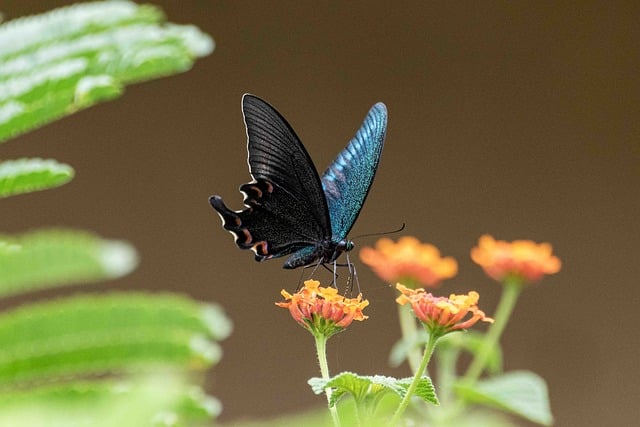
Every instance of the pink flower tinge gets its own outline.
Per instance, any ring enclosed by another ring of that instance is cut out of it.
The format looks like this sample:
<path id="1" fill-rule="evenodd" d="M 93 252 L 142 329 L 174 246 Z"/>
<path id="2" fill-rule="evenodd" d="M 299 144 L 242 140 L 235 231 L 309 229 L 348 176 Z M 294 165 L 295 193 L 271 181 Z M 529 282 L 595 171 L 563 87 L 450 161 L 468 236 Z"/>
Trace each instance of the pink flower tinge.
<path id="1" fill-rule="evenodd" d="M 315 335 L 322 334 L 328 337 L 343 330 L 355 320 L 362 321 L 368 318 L 363 313 L 363 309 L 370 303 L 366 300 L 362 300 L 362 294 L 355 298 L 347 298 L 338 294 L 337 288 L 329 287 L 320 287 L 320 282 L 313 280 L 304 281 L 304 287 L 294 294 L 290 294 L 285 290 L 280 291 L 285 301 L 276 303 L 279 307 L 287 308 L 295 321 Z"/>
<path id="2" fill-rule="evenodd" d="M 427 292 L 423 289 L 410 289 L 398 283 L 395 288 L 402 293 L 396 300 L 399 305 L 410 304 L 416 316 L 432 334 L 441 336 L 453 331 L 467 329 L 479 321 L 493 323 L 493 319 L 486 316 L 478 307 L 479 294 L 473 290 L 466 295 L 458 295 L 452 294 L 448 297 L 437 297 Z"/>

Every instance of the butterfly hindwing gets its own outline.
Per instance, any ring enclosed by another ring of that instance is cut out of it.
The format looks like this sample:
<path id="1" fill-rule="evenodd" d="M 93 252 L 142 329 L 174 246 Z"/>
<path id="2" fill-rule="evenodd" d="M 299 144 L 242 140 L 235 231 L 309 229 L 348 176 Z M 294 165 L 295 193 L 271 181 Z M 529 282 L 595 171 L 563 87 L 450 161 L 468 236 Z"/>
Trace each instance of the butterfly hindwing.
<path id="1" fill-rule="evenodd" d="M 223 227 L 234 235 L 236 244 L 242 249 L 253 249 L 257 261 L 261 261 L 270 258 L 283 256 L 297 251 L 314 243 L 313 239 L 306 235 L 307 230 L 303 230 L 304 235 L 289 220 L 291 213 L 288 209 L 291 196 L 263 179 L 259 179 L 254 182 L 241 185 L 240 190 L 245 194 L 244 203 L 246 207 L 243 211 L 229 210 L 220 196 L 213 196 L 210 200 L 211 204 L 219 213 L 223 220 Z"/>
<path id="2" fill-rule="evenodd" d="M 352 227 L 363 205 L 373 181 L 380 158 L 385 138 L 387 122 L 387 111 L 384 103 L 377 103 L 371 108 L 359 130 L 354 137 L 323 174 L 322 183 L 329 211 L 333 240 L 341 240 L 345 238 Z"/>

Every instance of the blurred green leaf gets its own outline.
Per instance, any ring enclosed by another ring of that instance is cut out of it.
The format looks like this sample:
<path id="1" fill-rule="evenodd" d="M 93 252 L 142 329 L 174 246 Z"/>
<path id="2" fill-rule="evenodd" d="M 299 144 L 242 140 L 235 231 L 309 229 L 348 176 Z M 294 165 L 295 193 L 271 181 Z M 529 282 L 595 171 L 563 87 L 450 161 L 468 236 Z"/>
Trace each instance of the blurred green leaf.
<path id="1" fill-rule="evenodd" d="M 119 277 L 132 271 L 137 264 L 137 255 L 134 248 L 122 241 L 106 240 L 87 232 L 64 229 L 46 229 L 26 233 L 18 236 L 0 235 L 0 240 L 5 245 L 10 245 L 14 250 L 0 252 L 0 297 L 50 287 Z"/>
<path id="2" fill-rule="evenodd" d="M 188 384 L 185 378 L 173 372 L 163 372 L 154 375 L 122 380 L 103 380 L 65 384 L 50 385 L 33 389 L 16 391 L 0 394 L 0 426 L 24 427 L 43 426 L 52 427 L 85 426 L 92 427 L 133 426 L 183 426 L 190 422 L 202 422 L 217 416 L 221 410 L 221 404 L 214 398 L 204 395 L 200 389 Z"/>
<path id="3" fill-rule="evenodd" d="M 393 367 L 398 367 L 406 360 L 410 351 L 414 349 L 418 349 L 422 352 L 429 338 L 428 334 L 424 328 L 419 328 L 410 342 L 406 337 L 399 340 L 392 346 L 389 357 L 389 364 Z"/>
<path id="4" fill-rule="evenodd" d="M 480 351 L 484 345 L 485 337 L 484 333 L 471 330 L 466 330 L 457 333 L 447 334 L 438 341 L 438 347 L 436 351 L 441 351 L 449 348 L 460 349 L 464 350 L 474 355 Z M 489 373 L 494 374 L 502 372 L 502 366 L 503 358 L 501 346 L 498 344 L 489 349 L 486 361 L 485 368 Z"/>
<path id="5" fill-rule="evenodd" d="M 185 297 L 170 294 L 115 293 L 106 295 L 83 295 L 25 306 L 0 314 L 0 390 L 21 385 L 96 374 L 131 372 L 154 369 L 154 365 L 170 365 L 177 368 L 202 370 L 220 360 L 221 350 L 214 341 L 224 338 L 230 333 L 230 322 L 219 307 L 198 303 Z"/>
<path id="6" fill-rule="evenodd" d="M 11 160 L 0 162 L 0 198 L 30 192 L 56 187 L 64 184 L 70 181 L 74 175 L 74 171 L 69 165 L 63 164 L 51 159 L 44 160 L 38 158 Z"/>
<path id="7" fill-rule="evenodd" d="M 186 71 L 192 66 L 195 58 L 208 55 L 214 48 L 212 39 L 193 26 L 168 24 L 160 10 L 152 6 L 141 5 L 128 1 L 103 1 L 80 4 L 59 9 L 40 15 L 17 19 L 0 25 L 0 142 L 99 102 L 115 98 L 122 93 L 122 87 L 127 84 Z"/>
<path id="8" fill-rule="evenodd" d="M 460 396 L 468 401 L 498 408 L 520 416 L 536 423 L 548 426 L 553 424 L 553 419 L 550 408 L 546 382 L 535 373 L 527 371 L 515 371 L 470 384 L 462 383 L 456 384 L 456 390 Z"/>

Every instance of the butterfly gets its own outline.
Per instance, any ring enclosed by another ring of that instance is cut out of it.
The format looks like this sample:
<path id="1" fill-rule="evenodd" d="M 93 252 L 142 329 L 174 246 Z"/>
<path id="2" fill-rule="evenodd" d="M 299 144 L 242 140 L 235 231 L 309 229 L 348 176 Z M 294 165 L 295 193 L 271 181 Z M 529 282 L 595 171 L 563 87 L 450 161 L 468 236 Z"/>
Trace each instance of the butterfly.
<path id="1" fill-rule="evenodd" d="M 384 103 L 377 103 L 370 110 L 355 136 L 320 177 L 308 153 L 290 125 L 278 111 L 265 101 L 253 95 L 245 94 L 242 99 L 242 108 L 247 137 L 248 163 L 253 181 L 240 186 L 239 190 L 244 194 L 245 209 L 238 211 L 230 210 L 219 195 L 210 196 L 209 202 L 222 218 L 223 227 L 234 235 L 236 245 L 242 249 L 251 249 L 258 261 L 290 255 L 282 267 L 289 269 L 316 264 L 335 263 L 340 254 L 352 250 L 354 245 L 347 237 L 366 199 L 378 166 L 385 138 L 387 122 L 387 111 Z"/>

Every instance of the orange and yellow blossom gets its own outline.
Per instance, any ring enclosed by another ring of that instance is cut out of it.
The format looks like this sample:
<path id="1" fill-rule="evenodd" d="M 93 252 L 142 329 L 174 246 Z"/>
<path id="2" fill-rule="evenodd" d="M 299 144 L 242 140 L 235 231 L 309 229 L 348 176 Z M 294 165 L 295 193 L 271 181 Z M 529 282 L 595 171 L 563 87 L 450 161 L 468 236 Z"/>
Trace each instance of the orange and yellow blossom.
<path id="1" fill-rule="evenodd" d="M 410 289 L 398 283 L 395 288 L 402 293 L 395 301 L 400 305 L 410 304 L 416 316 L 427 328 L 431 332 L 441 336 L 450 332 L 469 328 L 481 320 L 486 322 L 493 323 L 493 319 L 486 316 L 478 307 L 479 294 L 473 290 L 466 295 L 459 295 L 451 294 L 448 298 L 435 296 L 421 288 L 417 289 Z"/>
<path id="2" fill-rule="evenodd" d="M 320 333 L 329 336 L 342 330 L 348 326 L 355 320 L 362 321 L 369 318 L 363 314 L 363 309 L 370 303 L 366 300 L 362 300 L 361 294 L 356 298 L 347 298 L 338 294 L 337 288 L 329 287 L 321 287 L 320 282 L 313 280 L 304 281 L 304 287 L 294 294 L 289 293 L 284 289 L 280 292 L 286 301 L 276 303 L 279 307 L 288 308 L 291 315 L 299 324 L 313 333 Z"/>
<path id="3" fill-rule="evenodd" d="M 474 262 L 481 266 L 487 275 L 498 281 L 513 277 L 528 282 L 536 282 L 546 275 L 557 273 L 561 267 L 561 260 L 552 254 L 552 246 L 548 243 L 542 243 L 538 244 L 530 240 L 516 240 L 512 242 L 497 240 L 488 235 L 482 235 L 479 240 L 478 245 L 471 250 L 471 257 Z"/>
<path id="4" fill-rule="evenodd" d="M 409 236 L 403 236 L 395 244 L 391 239 L 385 238 L 379 239 L 376 243 L 375 248 L 366 247 L 362 248 L 359 255 L 362 261 L 371 267 L 378 276 L 383 280 L 391 283 L 400 282 L 410 286 L 419 285 L 434 287 L 438 285 L 442 280 L 450 278 L 457 274 L 457 262 L 452 257 L 441 257 L 439 250 L 433 245 L 420 242 L 417 238 Z"/>

